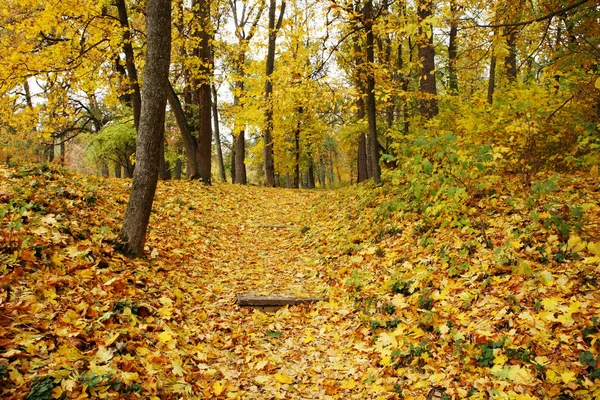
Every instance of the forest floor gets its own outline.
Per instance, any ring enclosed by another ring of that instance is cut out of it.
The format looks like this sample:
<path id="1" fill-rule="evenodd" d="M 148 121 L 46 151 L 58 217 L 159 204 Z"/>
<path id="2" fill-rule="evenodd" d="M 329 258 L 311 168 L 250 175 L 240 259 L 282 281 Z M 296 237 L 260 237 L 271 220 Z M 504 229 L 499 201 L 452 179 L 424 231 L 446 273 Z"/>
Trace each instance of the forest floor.
<path id="1" fill-rule="evenodd" d="M 126 205 L 130 181 L 87 177 L 47 167 L 0 168 L 0 397 L 8 399 L 97 398 L 134 398 L 355 399 L 424 398 L 433 390 L 442 398 L 592 398 L 600 396 L 600 266 L 598 178 L 583 176 L 559 181 L 556 200 L 577 198 L 582 212 L 569 217 L 575 234 L 556 232 L 557 225 L 542 223 L 558 216 L 542 209 L 533 222 L 530 212 L 501 192 L 479 207 L 487 217 L 485 232 L 470 223 L 424 226 L 424 220 L 410 213 L 388 212 L 394 195 L 382 188 L 363 186 L 337 191 L 303 191 L 219 184 L 207 187 L 193 181 L 159 183 L 147 243 L 148 258 L 132 260 L 121 255 L 116 239 Z M 329 301 L 283 308 L 271 313 L 236 305 L 238 293 L 327 297 Z"/>

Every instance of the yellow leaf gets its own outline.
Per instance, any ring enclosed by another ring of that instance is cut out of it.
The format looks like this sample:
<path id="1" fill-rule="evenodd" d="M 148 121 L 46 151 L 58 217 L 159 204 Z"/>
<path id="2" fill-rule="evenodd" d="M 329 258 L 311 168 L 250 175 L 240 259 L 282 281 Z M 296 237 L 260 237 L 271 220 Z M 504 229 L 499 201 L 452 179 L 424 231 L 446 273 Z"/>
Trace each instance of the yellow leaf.
<path id="1" fill-rule="evenodd" d="M 217 396 L 221 395 L 225 388 L 225 386 L 226 382 L 222 381 L 215 381 L 213 385 L 213 391 L 216 396 Z"/>
<path id="2" fill-rule="evenodd" d="M 181 361 L 179 360 L 172 360 L 172 365 L 173 369 L 172 370 L 173 374 L 177 375 L 178 376 L 184 376 L 185 372 L 182 367 Z"/>
<path id="3" fill-rule="evenodd" d="M 560 299 L 556 297 L 549 297 L 551 298 L 546 298 L 541 301 L 541 303 L 545 310 L 551 312 L 555 310 L 559 303 Z"/>
<path id="4" fill-rule="evenodd" d="M 591 253 L 596 256 L 600 256 L 600 242 L 589 242 L 587 246 L 588 251 Z"/>
<path id="5" fill-rule="evenodd" d="M 291 384 L 293 383 L 293 379 L 285 374 L 286 373 L 276 373 L 273 377 L 279 382 L 283 384 Z"/>
<path id="6" fill-rule="evenodd" d="M 563 382 L 567 384 L 575 380 L 576 380 L 576 376 L 575 372 L 571 371 L 566 371 L 562 373 L 561 374 L 561 378 Z"/>
<path id="7" fill-rule="evenodd" d="M 305 344 L 307 344 L 316 340 L 314 336 L 309 332 L 310 333 L 307 333 L 305 337 L 302 341 Z"/>
<path id="8" fill-rule="evenodd" d="M 354 389 L 357 385 L 357 381 L 349 379 L 347 379 L 342 381 L 340 387 L 343 389 Z"/>
<path id="9" fill-rule="evenodd" d="M 166 331 L 162 331 L 158 336 L 159 341 L 165 344 L 166 344 L 173 340 L 173 338 L 170 332 Z"/>
<path id="10" fill-rule="evenodd" d="M 105 347 L 106 346 L 99 346 L 95 356 L 98 361 L 102 363 L 106 363 L 113 358 L 114 354 L 113 355 L 113 350 Z"/>
<path id="11" fill-rule="evenodd" d="M 256 382 L 262 385 L 267 384 L 271 379 L 271 377 L 267 375 L 259 375 L 254 378 Z"/>
<path id="12" fill-rule="evenodd" d="M 595 82 L 595 88 L 600 90 L 600 78 L 598 78 Z"/>
<path id="13" fill-rule="evenodd" d="M 503 354 L 499 354 L 494 358 L 493 363 L 496 365 L 502 366 L 507 362 L 508 358 Z"/>
<path id="14" fill-rule="evenodd" d="M 261 370 L 267 365 L 268 361 L 264 360 L 257 362 L 254 368 L 257 370 Z"/>

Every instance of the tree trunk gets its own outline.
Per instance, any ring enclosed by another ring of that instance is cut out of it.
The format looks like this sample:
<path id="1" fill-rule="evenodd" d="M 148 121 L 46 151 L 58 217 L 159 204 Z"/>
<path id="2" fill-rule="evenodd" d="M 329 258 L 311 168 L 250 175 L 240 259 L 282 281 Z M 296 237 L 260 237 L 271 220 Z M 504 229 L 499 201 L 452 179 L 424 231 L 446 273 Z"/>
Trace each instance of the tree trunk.
<path id="1" fill-rule="evenodd" d="M 134 124 L 136 131 L 139 129 L 141 108 L 141 96 L 137 72 L 135 65 L 135 58 L 132 44 L 132 40 L 128 17 L 127 8 L 124 0 L 114 0 L 117 7 L 120 25 L 123 30 L 123 52 L 125 55 L 126 67 L 129 83 L 131 90 L 130 98 L 134 116 Z"/>
<path id="2" fill-rule="evenodd" d="M 254 6 L 247 10 L 247 2 L 243 1 L 241 3 L 242 10 L 238 13 L 238 0 L 231 0 L 229 4 L 232 12 L 235 28 L 235 34 L 238 39 L 238 57 L 236 61 L 236 72 L 234 96 L 234 108 L 239 108 L 241 99 L 244 92 L 244 82 L 246 74 L 245 70 L 246 56 L 246 50 L 249 42 L 253 37 L 265 7 L 265 2 L 261 0 L 257 10 Z M 231 167 L 232 183 L 247 184 L 247 177 L 245 159 L 246 152 L 245 147 L 245 129 L 239 126 L 239 121 L 234 117 L 232 160 Z M 246 32 L 246 28 L 252 17 L 253 20 Z M 253 16 L 254 9 L 256 11 Z"/>
<path id="3" fill-rule="evenodd" d="M 379 150 L 377 144 L 376 109 L 375 89 L 374 62 L 374 45 L 372 0 L 367 0 L 363 10 L 363 14 L 366 33 L 366 49 L 368 69 L 367 74 L 367 116 L 369 128 L 369 139 L 367 143 L 367 150 L 370 157 L 371 172 L 375 183 L 379 184 L 381 180 L 380 176 L 381 174 L 379 163 Z"/>
<path id="4" fill-rule="evenodd" d="M 354 51 L 356 70 L 357 73 L 355 79 L 359 94 L 358 98 L 356 99 L 357 113 L 357 118 L 359 122 L 363 120 L 365 116 L 365 105 L 363 95 L 365 91 L 364 85 L 362 81 L 362 76 L 364 67 L 364 63 L 362 57 L 362 50 L 356 36 L 354 39 Z M 357 183 L 361 183 L 369 178 L 367 162 L 367 158 L 366 141 L 364 133 L 361 131 L 359 134 L 358 148 L 357 163 Z"/>
<path id="5" fill-rule="evenodd" d="M 448 50 L 448 60 L 449 90 L 451 94 L 456 94 L 458 91 L 457 64 L 457 38 L 458 34 L 457 15 L 457 6 L 455 0 L 451 0 L 450 5 L 450 11 L 451 15 Z"/>
<path id="6" fill-rule="evenodd" d="M 281 26 L 286 4 L 285 0 L 282 1 L 280 12 L 277 22 L 275 21 L 276 11 L 276 0 L 270 0 L 269 13 L 269 26 L 268 45 L 266 63 L 265 104 L 265 113 L 264 111 L 265 125 L 263 134 L 264 144 L 264 150 L 263 154 L 264 160 L 265 185 L 271 187 L 275 187 L 275 174 L 273 150 L 273 107 L 272 96 L 273 86 L 271 78 L 274 71 L 275 51 L 277 33 Z"/>
<path id="7" fill-rule="evenodd" d="M 197 145 L 196 140 L 193 136 L 188 121 L 186 114 L 176 93 L 173 87 L 169 82 L 168 86 L 167 97 L 171 109 L 175 116 L 181 135 L 187 158 L 186 172 L 188 176 L 193 176 L 197 175 L 197 172 L 195 160 L 196 149 Z"/>
<path id="8" fill-rule="evenodd" d="M 507 40 L 507 45 L 509 52 L 505 58 L 506 74 L 510 82 L 516 81 L 517 75 L 517 61 L 516 46 L 517 32 L 515 28 L 508 28 L 506 32 Z"/>
<path id="9" fill-rule="evenodd" d="M 179 180 L 181 180 L 182 174 L 182 162 L 178 157 L 175 162 L 174 175 L 174 179 Z"/>
<path id="10" fill-rule="evenodd" d="M 421 64 L 420 77 L 420 90 L 422 98 L 420 104 L 420 111 L 422 116 L 427 120 L 432 118 L 438 114 L 437 92 L 435 70 L 435 51 L 433 43 L 433 32 L 430 26 L 424 27 L 423 22 L 433 15 L 433 4 L 432 0 L 421 0 L 418 5 L 417 15 L 419 27 L 418 30 L 418 57 Z"/>
<path id="11" fill-rule="evenodd" d="M 163 139 L 164 116 L 167 97 L 171 42 L 171 9 L 169 0 L 148 0 L 146 4 L 147 48 L 144 75 L 144 86 L 142 94 L 142 103 L 139 128 L 137 138 L 137 145 L 136 164 L 130 196 L 122 228 L 119 236 L 124 245 L 124 252 L 129 255 L 142 257 L 144 248 L 146 233 L 157 183 L 160 152 L 160 144 Z"/>
<path id="12" fill-rule="evenodd" d="M 211 86 L 210 79 L 212 75 L 211 70 L 212 61 L 211 42 L 212 37 L 209 32 L 210 20 L 210 0 L 200 0 L 195 3 L 200 21 L 201 31 L 197 34 L 200 41 L 198 49 L 198 56 L 200 60 L 199 75 L 199 86 L 197 92 L 197 103 L 199 110 L 199 116 L 198 133 L 196 153 L 197 175 L 192 177 L 201 181 L 206 184 L 211 184 L 212 140 L 211 113 Z"/>
<path id="13" fill-rule="evenodd" d="M 115 178 L 121 178 L 121 168 L 122 168 L 120 164 L 115 164 L 113 170 L 114 168 L 114 174 Z"/>
<path id="14" fill-rule="evenodd" d="M 493 100 L 495 89 L 495 81 L 496 69 L 497 59 L 495 54 L 492 54 L 489 71 L 488 86 L 487 99 L 489 104 L 493 104 Z"/>
<path id="15" fill-rule="evenodd" d="M 217 159 L 219 171 L 221 182 L 226 183 L 226 177 L 222 150 L 220 134 L 219 123 L 219 117 L 217 99 L 217 92 L 216 88 L 213 84 L 212 87 L 213 100 L 212 104 L 213 118 L 215 139 L 217 154 Z"/>
<path id="16" fill-rule="evenodd" d="M 169 169 L 169 164 L 165 157 L 165 153 L 166 149 L 165 140 L 163 139 L 161 142 L 160 147 L 159 170 L 159 176 L 161 180 L 170 180 L 171 176 Z M 162 124 L 163 130 L 162 134 L 164 138 L 164 120 Z"/>
<path id="17" fill-rule="evenodd" d="M 303 111 L 303 107 L 298 107 L 297 111 L 298 117 L 298 121 L 294 130 L 294 176 L 293 180 L 294 188 L 300 188 L 300 137 L 301 125 L 300 121 Z"/>
<path id="18" fill-rule="evenodd" d="M 310 190 L 315 188 L 315 180 L 314 165 L 314 161 L 311 154 L 310 156 L 309 154 L 309 163 L 307 177 L 307 186 Z"/>

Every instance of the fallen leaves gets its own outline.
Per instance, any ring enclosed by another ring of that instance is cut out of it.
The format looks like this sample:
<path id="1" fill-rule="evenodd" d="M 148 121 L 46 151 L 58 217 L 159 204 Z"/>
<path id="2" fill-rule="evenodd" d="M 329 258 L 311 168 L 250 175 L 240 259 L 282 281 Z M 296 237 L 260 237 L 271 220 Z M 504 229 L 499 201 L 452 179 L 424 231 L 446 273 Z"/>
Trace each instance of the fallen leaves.
<path id="1" fill-rule="evenodd" d="M 553 216 L 543 214 L 534 228 L 525 206 L 513 207 L 502 192 L 478 208 L 489 213 L 487 236 L 496 247 L 486 247 L 479 231 L 463 221 L 433 229 L 412 213 L 395 212 L 382 219 L 378 206 L 395 200 L 382 189 L 361 187 L 335 192 L 310 192 L 223 185 L 206 187 L 193 182 L 160 182 L 148 237 L 148 260 L 129 260 L 120 255 L 116 238 L 127 198 L 126 181 L 70 175 L 53 170 L 29 173 L 39 185 L 31 187 L 21 172 L 3 169 L 0 192 L 18 205 L 1 223 L 25 222 L 0 239 L 3 268 L 0 272 L 0 396 L 7 397 L 17 393 L 50 393 L 57 397 L 140 398 L 367 398 L 424 397 L 435 386 L 454 398 L 532 398 L 565 394 L 588 399 L 597 393 L 600 299 L 598 295 L 598 243 L 591 223 L 564 240 L 543 223 Z M 284 294 L 330 298 L 329 302 L 283 308 L 271 314 L 235 306 L 236 293 Z M 585 200 L 588 221 L 600 220 L 598 201 L 590 194 Z"/>

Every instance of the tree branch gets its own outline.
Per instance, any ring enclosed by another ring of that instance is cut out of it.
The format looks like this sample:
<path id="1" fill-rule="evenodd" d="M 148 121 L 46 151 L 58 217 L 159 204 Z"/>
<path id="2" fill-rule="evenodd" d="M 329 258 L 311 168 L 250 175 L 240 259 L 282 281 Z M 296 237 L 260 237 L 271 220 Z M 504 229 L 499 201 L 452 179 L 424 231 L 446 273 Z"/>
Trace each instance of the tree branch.
<path id="1" fill-rule="evenodd" d="M 528 25 L 532 23 L 539 22 L 552 18 L 557 15 L 569 11 L 578 7 L 588 2 L 590 0 L 579 0 L 579 1 L 569 6 L 563 7 L 558 9 L 543 16 L 529 20 L 512 23 L 496 24 L 488 25 L 480 24 L 476 24 L 471 26 L 465 27 L 462 29 L 477 28 L 489 28 L 512 27 Z"/>

